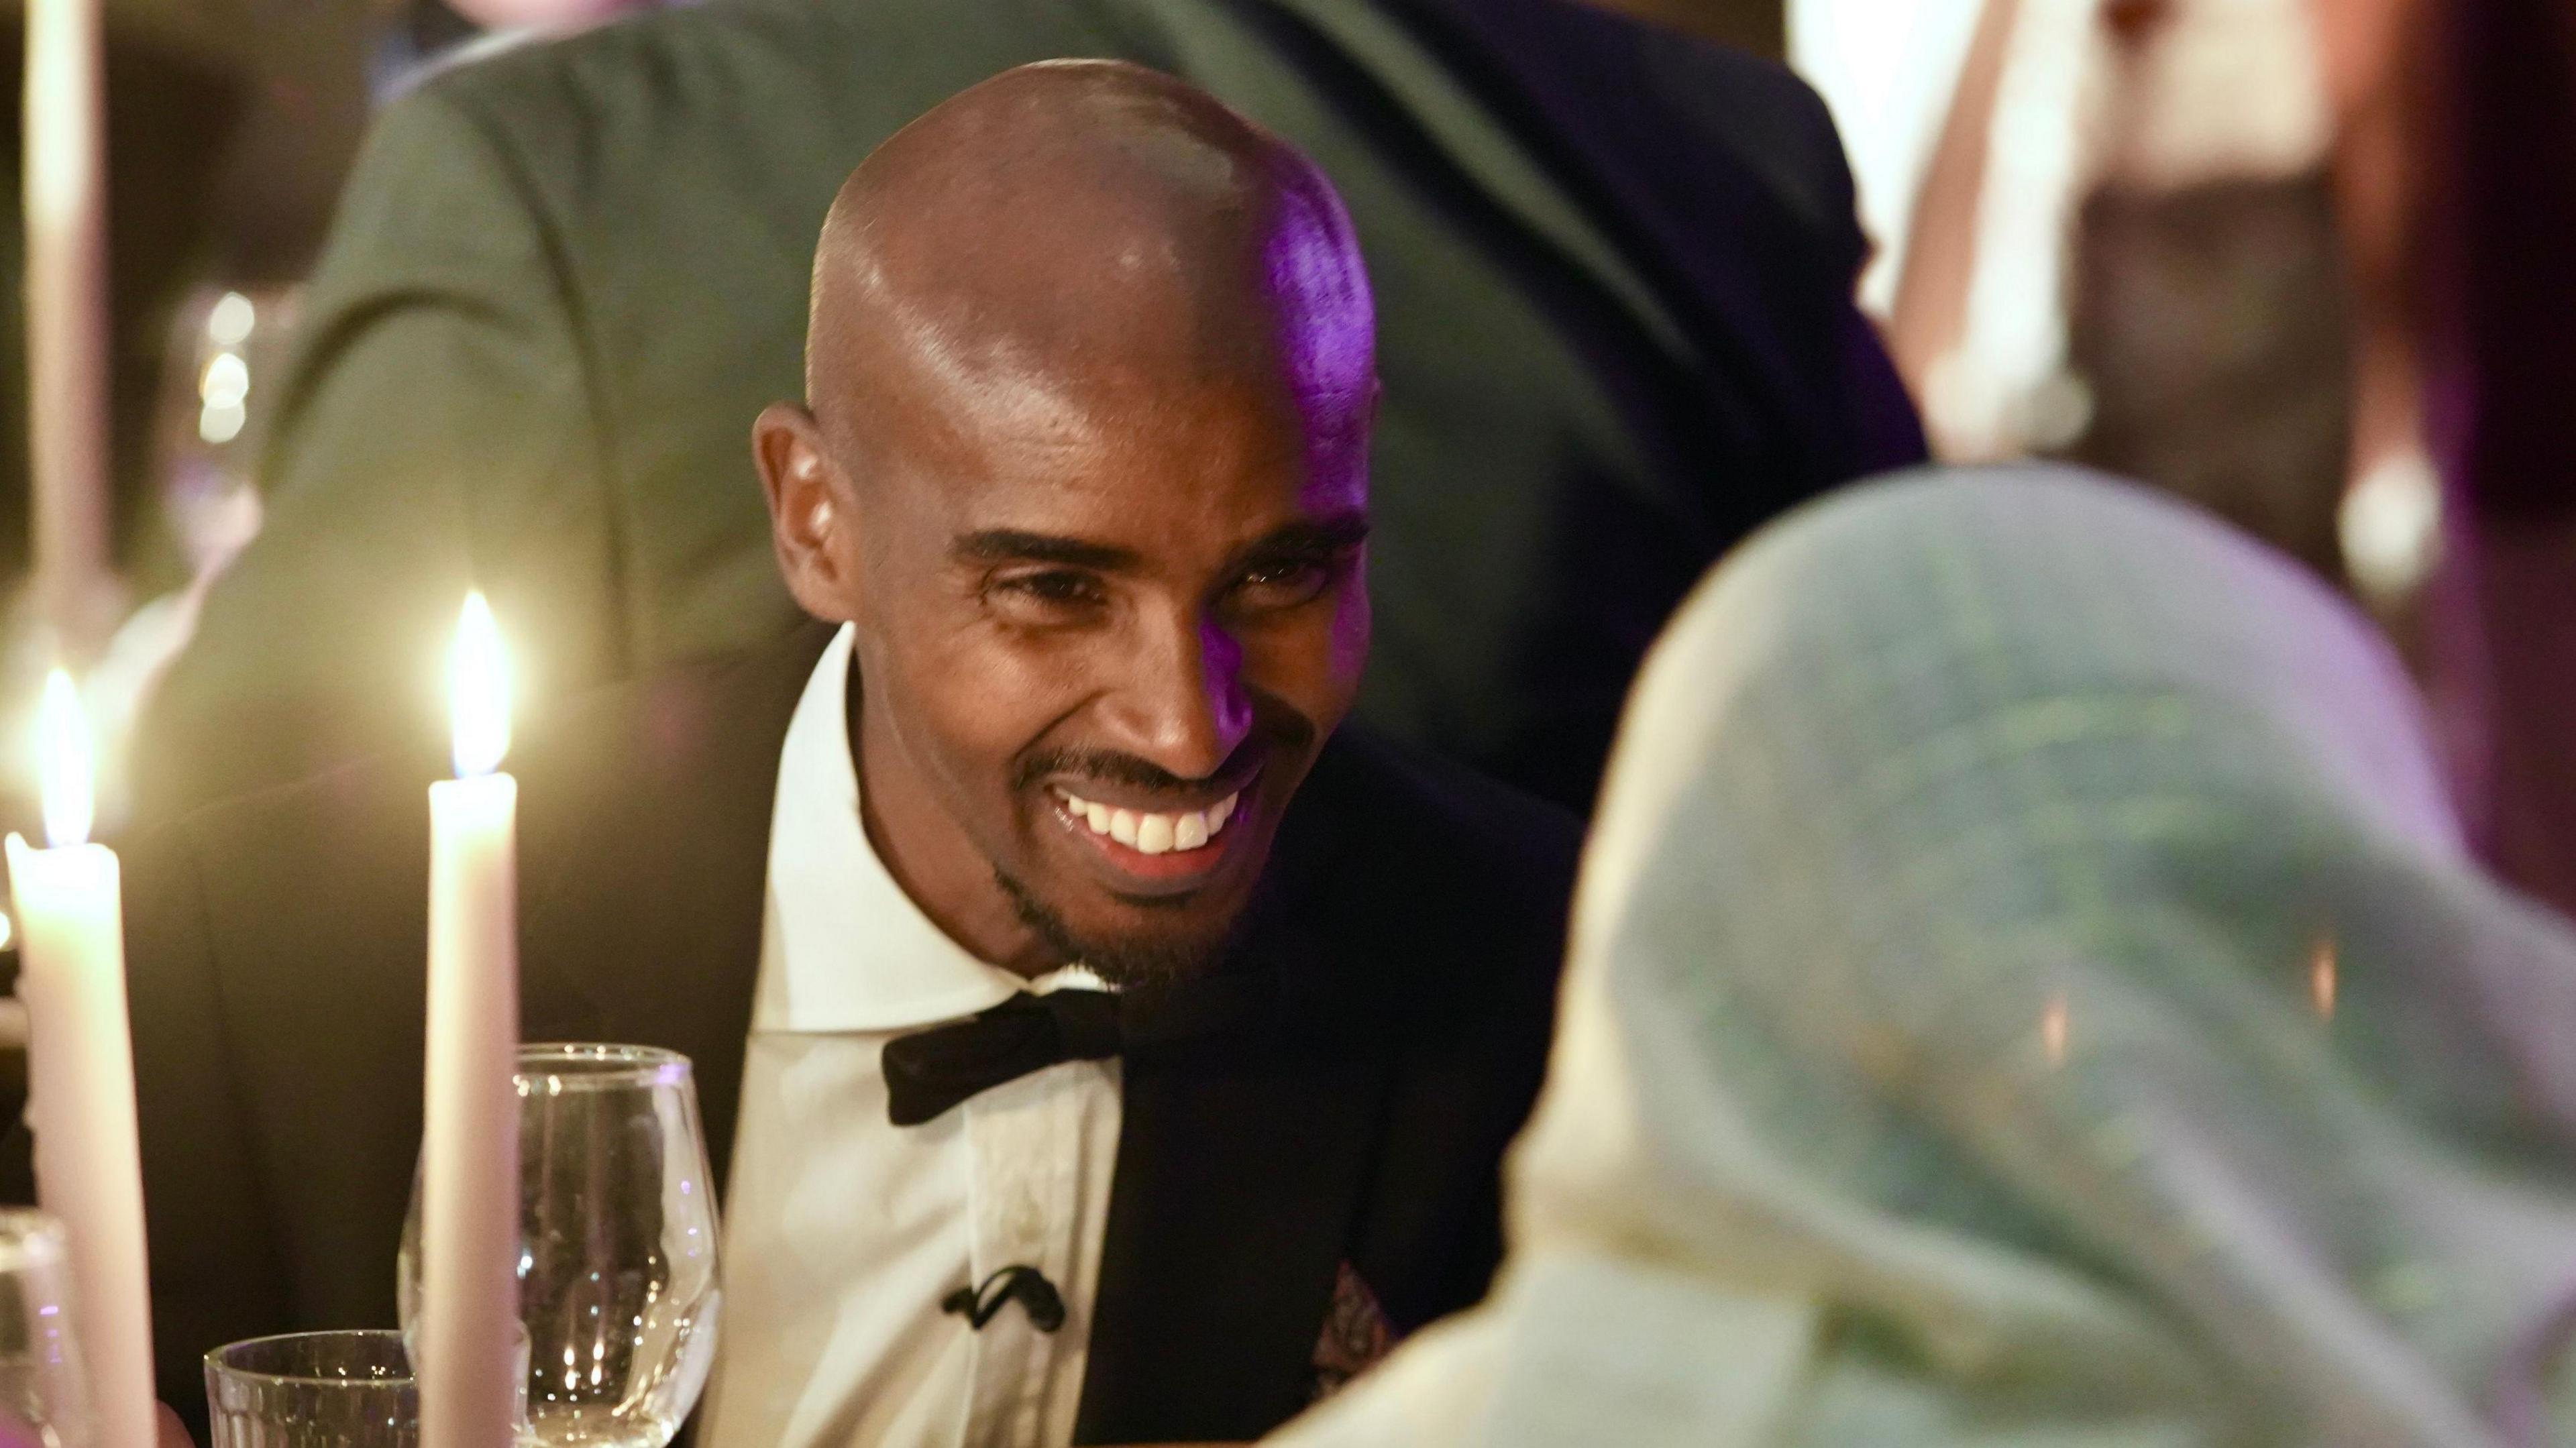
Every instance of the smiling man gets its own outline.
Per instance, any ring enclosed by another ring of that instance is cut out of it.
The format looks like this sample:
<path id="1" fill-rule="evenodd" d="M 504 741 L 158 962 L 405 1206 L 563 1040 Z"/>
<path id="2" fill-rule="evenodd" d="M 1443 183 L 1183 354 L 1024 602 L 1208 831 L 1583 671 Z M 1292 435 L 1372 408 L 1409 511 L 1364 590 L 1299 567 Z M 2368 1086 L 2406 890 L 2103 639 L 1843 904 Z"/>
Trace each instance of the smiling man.
<path id="1" fill-rule="evenodd" d="M 1376 394 L 1368 282 L 1341 203 L 1310 163 L 1199 92 L 1133 66 L 1077 62 L 1018 69 L 963 94 L 895 135 L 848 180 L 825 221 L 814 272 L 805 405 L 765 411 L 754 434 L 783 573 L 806 612 L 848 625 L 864 686 L 849 690 L 869 837 L 888 868 L 949 936 L 982 959 L 1028 974 L 1075 962 L 1122 986 L 1206 967 L 1254 890 L 1285 808 L 1354 697 L 1366 651 L 1367 447 Z"/>
<path id="2" fill-rule="evenodd" d="M 663 1045 L 693 1057 L 725 1215 L 724 1324 L 698 1441 L 719 1448 L 820 1444 L 1025 1445 L 1253 1438 L 1405 1331 L 1480 1296 L 1499 1255 L 1498 1160 L 1533 1099 L 1546 1049 L 1576 830 L 1563 814 L 1344 725 L 1367 651 L 1368 446 L 1377 393 L 1368 282 L 1339 199 L 1303 157 L 1181 82 L 1119 63 L 1059 62 L 1009 71 L 939 106 L 870 155 L 833 204 L 815 259 L 805 401 L 767 408 L 752 430 L 781 570 L 814 624 L 766 653 L 627 685 L 546 719 L 518 751 L 523 1034 Z M 129 951 L 163 1393 L 200 1416 L 199 1355 L 256 1333 L 392 1321 L 395 1250 L 419 1135 L 425 818 L 413 770 L 389 763 L 213 808 L 127 850 Z"/>
<path id="3" fill-rule="evenodd" d="M 816 254 L 805 403 L 769 407 L 753 431 L 783 573 L 807 612 L 838 624 L 788 729 L 780 770 L 767 929 L 729 1208 L 729 1342 L 710 1414 L 716 1444 L 1061 1441 L 1130 1394 L 1128 1437 L 1244 1435 L 1297 1404 L 1327 1326 L 1401 1301 L 1404 1321 L 1474 1295 L 1489 1264 L 1493 1129 L 1525 1107 L 1557 930 L 1549 909 L 1519 914 L 1517 939 L 1468 923 L 1492 887 L 1561 899 L 1562 829 L 1473 785 L 1437 784 L 1336 736 L 1366 658 L 1367 445 L 1376 392 L 1368 283 L 1340 201 L 1310 163 L 1199 92 L 1132 66 L 1083 62 L 1013 70 L 942 105 L 876 150 L 835 199 Z M 1500 1007 L 1513 1051 L 1435 1089 L 1488 1097 L 1470 1149 L 1334 1102 L 1352 1081 L 1303 1052 L 1379 1032 L 1400 1053 L 1416 1012 L 1445 1035 Z M 1329 877 L 1362 868 L 1398 879 L 1428 859 L 1432 875 L 1484 860 L 1493 871 L 1376 903 Z M 1147 1045 L 1271 1053 L 1255 1072 L 1159 1078 Z M 1377 1223 L 1402 1223 L 1409 1245 L 1372 1271 L 1343 1268 Z M 1195 1370 L 1156 1360 L 1177 1321 L 1199 1323 Z M 941 1319 L 949 1291 L 973 1285 L 982 1327 Z M 1199 1175 L 1249 1171 L 1272 1183 L 1260 1193 L 1208 1188 Z M 1120 1242 L 1120 1209 L 1162 1214 L 1151 1238 Z M 1314 991 L 1302 1025 L 1279 1015 L 1283 991 Z M 1044 1291 L 1008 1302 L 1015 1267 Z"/>

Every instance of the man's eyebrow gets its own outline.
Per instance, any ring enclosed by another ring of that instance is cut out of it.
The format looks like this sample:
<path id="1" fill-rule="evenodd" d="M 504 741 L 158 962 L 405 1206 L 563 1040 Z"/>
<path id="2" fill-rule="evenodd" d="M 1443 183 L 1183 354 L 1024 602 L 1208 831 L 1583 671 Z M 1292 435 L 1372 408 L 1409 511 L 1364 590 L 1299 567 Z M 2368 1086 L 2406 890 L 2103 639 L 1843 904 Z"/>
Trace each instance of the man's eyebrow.
<path id="1" fill-rule="evenodd" d="M 1323 558 L 1357 548 L 1367 537 L 1370 523 L 1364 513 L 1355 510 L 1289 523 L 1259 538 L 1242 550 L 1242 556 L 1249 559 L 1278 557 Z"/>
<path id="2" fill-rule="evenodd" d="M 952 556 L 968 561 L 989 562 L 1028 561 L 1108 571 L 1133 567 L 1138 556 L 1128 549 L 1072 538 L 1002 529 L 961 534 L 952 545 Z"/>

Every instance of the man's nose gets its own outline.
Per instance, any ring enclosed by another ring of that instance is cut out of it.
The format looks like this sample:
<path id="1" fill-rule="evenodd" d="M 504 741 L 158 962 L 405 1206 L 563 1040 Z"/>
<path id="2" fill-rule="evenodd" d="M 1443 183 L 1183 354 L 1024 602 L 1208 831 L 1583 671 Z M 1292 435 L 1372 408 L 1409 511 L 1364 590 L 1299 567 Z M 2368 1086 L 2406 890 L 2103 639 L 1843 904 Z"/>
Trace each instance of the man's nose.
<path id="1" fill-rule="evenodd" d="M 1199 779 L 1214 775 L 1251 731 L 1253 710 L 1242 684 L 1242 649 L 1235 639 L 1211 623 L 1201 620 L 1174 620 L 1140 643 L 1127 684 L 1113 699 L 1109 722 L 1121 737 L 1121 747 L 1182 779 Z"/>

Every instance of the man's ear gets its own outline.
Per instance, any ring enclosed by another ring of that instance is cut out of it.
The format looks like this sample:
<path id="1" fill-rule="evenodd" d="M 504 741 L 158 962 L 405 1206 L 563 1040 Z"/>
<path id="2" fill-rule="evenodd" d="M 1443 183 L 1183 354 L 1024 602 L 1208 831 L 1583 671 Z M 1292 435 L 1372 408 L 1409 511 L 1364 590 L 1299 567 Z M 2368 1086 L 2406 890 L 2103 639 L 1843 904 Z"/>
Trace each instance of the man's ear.
<path id="1" fill-rule="evenodd" d="M 856 520 L 849 516 L 848 494 L 814 417 L 805 407 L 781 402 L 765 408 L 753 423 L 752 446 L 771 517 L 773 548 L 790 593 L 809 614 L 833 623 L 854 618 L 859 594 Z"/>

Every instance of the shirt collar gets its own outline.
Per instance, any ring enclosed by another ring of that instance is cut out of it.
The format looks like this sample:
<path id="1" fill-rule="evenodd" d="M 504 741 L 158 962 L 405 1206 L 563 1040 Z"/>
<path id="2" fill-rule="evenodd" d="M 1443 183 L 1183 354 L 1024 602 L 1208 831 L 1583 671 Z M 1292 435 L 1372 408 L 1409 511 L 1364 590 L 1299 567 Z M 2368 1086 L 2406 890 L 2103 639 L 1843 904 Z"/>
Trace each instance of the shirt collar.
<path id="1" fill-rule="evenodd" d="M 876 855 L 862 825 L 857 772 L 848 729 L 848 693 L 854 634 L 845 623 L 822 654 L 792 715 L 780 759 L 768 858 L 769 928 L 763 972 L 775 989 L 762 992 L 761 1028 L 807 1033 L 899 1030 L 964 1016 L 997 1004 L 1031 983 L 979 959 L 945 934 L 908 896 Z"/>

